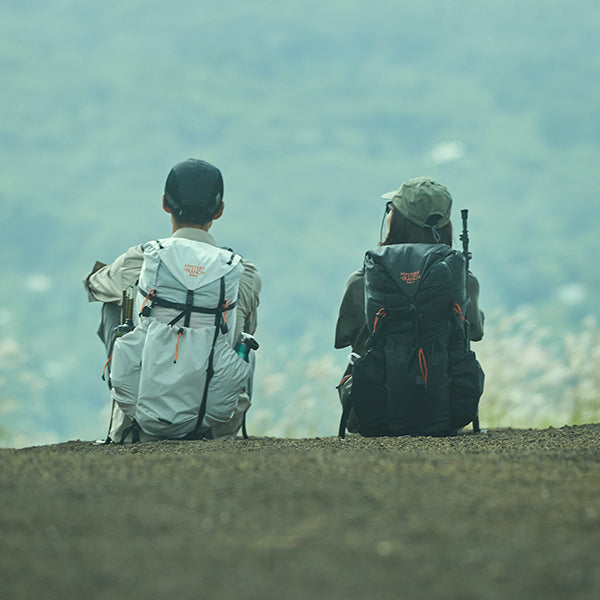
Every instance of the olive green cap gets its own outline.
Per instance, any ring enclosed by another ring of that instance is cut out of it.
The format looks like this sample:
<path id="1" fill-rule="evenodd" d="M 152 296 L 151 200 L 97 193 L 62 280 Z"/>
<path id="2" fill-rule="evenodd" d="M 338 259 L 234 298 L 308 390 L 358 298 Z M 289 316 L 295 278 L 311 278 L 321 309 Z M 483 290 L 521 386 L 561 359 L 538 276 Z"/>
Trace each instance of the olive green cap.
<path id="1" fill-rule="evenodd" d="M 422 227 L 434 227 L 438 230 L 449 223 L 452 205 L 452 198 L 447 188 L 428 177 L 417 177 L 404 182 L 398 191 L 393 191 L 385 194 L 381 197 L 391 201 L 398 211 L 412 222 Z M 438 219 L 430 218 L 434 216 Z"/>

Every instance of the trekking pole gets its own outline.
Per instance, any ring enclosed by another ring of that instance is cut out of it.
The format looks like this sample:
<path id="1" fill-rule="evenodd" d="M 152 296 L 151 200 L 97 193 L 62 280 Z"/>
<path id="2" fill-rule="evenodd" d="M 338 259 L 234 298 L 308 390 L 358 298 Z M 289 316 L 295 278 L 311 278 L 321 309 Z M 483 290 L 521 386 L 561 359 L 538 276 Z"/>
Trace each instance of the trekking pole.
<path id="1" fill-rule="evenodd" d="M 116 329 L 116 337 L 121 337 L 132 330 L 134 329 L 133 316 L 133 307 L 134 303 L 133 294 L 133 286 L 129 286 L 123 291 L 122 302 L 122 311 L 121 324 Z"/>
<path id="2" fill-rule="evenodd" d="M 469 267 L 469 263 L 471 258 L 471 254 L 469 250 L 469 240 L 467 223 L 468 217 L 468 209 L 461 209 L 462 227 L 462 232 L 459 237 L 462 243 L 463 249 L 463 255 L 465 256 L 466 264 L 466 272 L 468 275 Z"/>
<path id="3" fill-rule="evenodd" d="M 469 241 L 467 219 L 468 221 L 468 209 L 461 209 L 462 227 L 462 232 L 459 237 L 462 243 L 463 253 L 465 260 L 465 293 L 466 293 L 469 270 L 469 264 L 472 256 L 469 250 Z M 467 321 L 467 343 L 470 347 L 470 333 Z"/>
<path id="4" fill-rule="evenodd" d="M 465 288 L 467 282 L 469 271 L 469 265 L 472 255 L 469 249 L 469 244 L 468 227 L 467 223 L 468 219 L 468 209 L 461 209 L 462 227 L 462 232 L 459 237 L 462 243 L 463 254 L 465 258 Z M 480 427 L 478 414 L 476 414 L 472 422 L 473 424 L 473 429 L 476 433 L 480 432 Z M 466 332 L 467 336 L 467 344 L 470 349 L 470 333 L 468 323 Z"/>

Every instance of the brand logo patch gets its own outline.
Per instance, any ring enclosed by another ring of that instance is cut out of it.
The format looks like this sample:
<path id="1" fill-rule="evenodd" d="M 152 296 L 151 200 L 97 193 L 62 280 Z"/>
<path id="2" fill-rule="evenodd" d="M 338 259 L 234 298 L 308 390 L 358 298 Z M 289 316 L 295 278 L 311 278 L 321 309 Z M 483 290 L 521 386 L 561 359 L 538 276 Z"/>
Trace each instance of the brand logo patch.
<path id="1" fill-rule="evenodd" d="M 413 284 L 418 280 L 420 279 L 421 275 L 420 276 L 420 271 L 416 271 L 416 272 L 407 273 L 405 272 L 401 272 L 400 275 L 401 280 L 408 284 Z"/>
<path id="2" fill-rule="evenodd" d="M 187 274 L 191 277 L 199 277 L 205 274 L 205 268 L 202 266 L 197 265 L 185 264 L 184 269 Z"/>

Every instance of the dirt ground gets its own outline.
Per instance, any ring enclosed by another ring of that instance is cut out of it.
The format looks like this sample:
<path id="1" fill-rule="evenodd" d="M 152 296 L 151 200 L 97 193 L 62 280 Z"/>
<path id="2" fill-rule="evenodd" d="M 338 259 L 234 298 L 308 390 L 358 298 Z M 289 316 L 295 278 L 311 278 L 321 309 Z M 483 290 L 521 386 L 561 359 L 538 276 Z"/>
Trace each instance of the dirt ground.
<path id="1" fill-rule="evenodd" d="M 95 446 L 85 440 L 18 450 L 0 449 L 0 597 L 4 599 L 107 598 L 316 599 L 320 598 L 495 599 L 595 599 L 600 598 L 600 424 L 541 430 L 494 430 L 476 435 L 469 431 L 453 438 L 362 438 L 272 439 L 145 443 L 128 446 Z"/>

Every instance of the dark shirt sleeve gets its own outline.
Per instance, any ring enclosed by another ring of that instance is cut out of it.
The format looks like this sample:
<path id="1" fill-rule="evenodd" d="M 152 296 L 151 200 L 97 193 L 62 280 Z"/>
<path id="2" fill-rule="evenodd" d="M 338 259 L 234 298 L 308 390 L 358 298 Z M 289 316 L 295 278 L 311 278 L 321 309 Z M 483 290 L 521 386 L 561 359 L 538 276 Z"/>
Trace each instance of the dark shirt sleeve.
<path id="1" fill-rule="evenodd" d="M 347 281 L 345 293 L 341 303 L 336 327 L 334 348 L 343 348 L 349 346 L 357 353 L 362 354 L 365 350 L 364 345 L 368 336 L 365 314 L 364 283 L 364 272 L 362 269 L 352 274 Z"/>
<path id="2" fill-rule="evenodd" d="M 479 309 L 479 292 L 480 288 L 479 283 L 475 276 L 469 271 L 467 279 L 467 293 L 469 300 L 467 307 L 465 316 L 469 323 L 470 327 L 470 337 L 471 341 L 479 341 L 483 338 L 484 330 L 484 321 L 485 317 L 483 312 Z"/>

